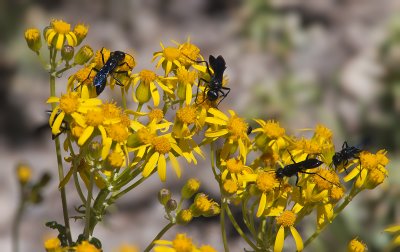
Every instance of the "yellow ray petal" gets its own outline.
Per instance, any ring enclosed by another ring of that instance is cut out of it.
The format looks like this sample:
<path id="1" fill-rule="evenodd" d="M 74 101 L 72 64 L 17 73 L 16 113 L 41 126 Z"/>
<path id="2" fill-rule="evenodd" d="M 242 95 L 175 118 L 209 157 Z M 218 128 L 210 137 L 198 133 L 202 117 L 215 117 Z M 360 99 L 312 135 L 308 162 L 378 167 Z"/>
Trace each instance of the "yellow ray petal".
<path id="1" fill-rule="evenodd" d="M 158 152 L 154 152 L 153 154 L 148 161 L 145 166 L 143 170 L 142 175 L 144 177 L 148 177 L 154 169 L 157 162 L 159 158 L 160 154 Z"/>
<path id="2" fill-rule="evenodd" d="M 94 130 L 94 127 L 92 126 L 88 126 L 83 132 L 81 136 L 80 136 L 78 141 L 78 145 L 82 146 L 92 134 Z"/>
<path id="3" fill-rule="evenodd" d="M 290 228 L 291 232 L 296 244 L 297 251 L 302 251 L 304 248 L 303 242 L 301 237 L 299 233 L 297 231 L 293 226 L 290 226 Z"/>
<path id="4" fill-rule="evenodd" d="M 160 155 L 159 157 L 158 164 L 158 174 L 160 178 L 161 181 L 164 182 L 165 182 L 166 178 L 166 162 L 165 157 L 164 155 Z"/>
<path id="5" fill-rule="evenodd" d="M 259 205 L 256 216 L 259 217 L 261 216 L 265 209 L 266 201 L 266 194 L 264 193 L 262 193 Z"/>
<path id="6" fill-rule="evenodd" d="M 284 242 L 284 227 L 282 226 L 281 225 L 277 233 L 275 242 L 274 247 L 274 252 L 281 252 L 283 250 Z"/>

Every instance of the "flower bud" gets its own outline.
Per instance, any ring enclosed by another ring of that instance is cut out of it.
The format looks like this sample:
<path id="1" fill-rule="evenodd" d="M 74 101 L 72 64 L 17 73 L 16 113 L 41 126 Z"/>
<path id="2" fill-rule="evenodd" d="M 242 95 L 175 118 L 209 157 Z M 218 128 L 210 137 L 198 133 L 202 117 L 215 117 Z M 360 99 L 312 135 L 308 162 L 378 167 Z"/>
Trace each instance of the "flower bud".
<path id="1" fill-rule="evenodd" d="M 75 65 L 76 64 L 82 65 L 86 63 L 93 57 L 94 53 L 91 47 L 86 45 L 80 48 L 75 56 L 74 61 Z"/>
<path id="2" fill-rule="evenodd" d="M 61 241 L 56 237 L 54 238 L 48 239 L 44 242 L 44 246 L 47 252 L 55 252 L 59 250 L 60 247 L 61 249 Z"/>
<path id="3" fill-rule="evenodd" d="M 174 211 L 177 207 L 177 202 L 173 199 L 169 199 L 165 205 L 165 209 L 169 212 Z"/>
<path id="4" fill-rule="evenodd" d="M 200 185 L 200 183 L 197 179 L 191 178 L 186 182 L 181 191 L 181 195 L 183 199 L 188 199 L 192 197 L 199 189 Z"/>
<path id="5" fill-rule="evenodd" d="M 88 32 L 88 26 L 87 26 L 84 24 L 78 24 L 74 27 L 74 31 L 73 31 L 76 36 L 77 40 L 77 46 L 84 40 Z"/>
<path id="6" fill-rule="evenodd" d="M 165 206 L 169 200 L 170 200 L 172 195 L 170 191 L 170 190 L 164 188 L 160 190 L 158 194 L 158 199 L 161 204 Z"/>
<path id="7" fill-rule="evenodd" d="M 136 97 L 140 104 L 141 104 L 145 103 L 149 101 L 151 97 L 150 86 L 149 84 L 142 81 L 141 81 L 138 86 L 135 93 Z"/>
<path id="8" fill-rule="evenodd" d="M 188 223 L 193 219 L 193 215 L 190 209 L 186 209 L 182 210 L 178 213 L 176 218 L 177 224 L 184 225 Z"/>
<path id="9" fill-rule="evenodd" d="M 28 46 L 30 49 L 38 54 L 39 54 L 39 50 L 40 50 L 42 45 L 41 40 L 40 32 L 37 28 L 26 29 L 24 36 Z"/>
<path id="10" fill-rule="evenodd" d="M 19 181 L 22 185 L 25 184 L 30 181 L 31 177 L 32 170 L 31 169 L 28 165 L 23 164 L 19 164 L 17 167 L 17 174 Z"/>
<path id="11" fill-rule="evenodd" d="M 348 245 L 348 252 L 363 252 L 367 250 L 367 246 L 361 241 L 360 241 L 356 238 L 352 240 L 351 240 Z"/>
<path id="12" fill-rule="evenodd" d="M 64 45 L 62 48 L 61 53 L 62 58 L 67 62 L 68 62 L 73 58 L 74 54 L 74 49 L 73 47 L 68 45 Z"/>

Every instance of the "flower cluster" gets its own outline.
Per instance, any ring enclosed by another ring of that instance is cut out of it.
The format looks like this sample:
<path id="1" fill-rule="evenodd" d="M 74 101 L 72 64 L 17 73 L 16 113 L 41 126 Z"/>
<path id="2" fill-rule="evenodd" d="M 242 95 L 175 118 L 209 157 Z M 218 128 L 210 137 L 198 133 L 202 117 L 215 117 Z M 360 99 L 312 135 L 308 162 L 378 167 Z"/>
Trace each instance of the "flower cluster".
<path id="1" fill-rule="evenodd" d="M 136 58 L 128 53 L 102 48 L 94 52 L 90 46 L 84 45 L 75 53 L 74 48 L 80 45 L 88 31 L 87 25 L 79 24 L 72 31 L 69 24 L 61 20 L 54 20 L 43 32 L 50 53 L 49 66 L 51 93 L 47 101 L 52 107 L 49 123 L 58 151 L 62 139 L 65 155 L 57 151 L 60 181 L 59 186 L 63 196 L 64 219 L 68 220 L 64 187 L 72 179 L 82 203 L 77 209 L 77 219 L 85 220 L 85 228 L 78 238 L 74 243 L 66 220 L 65 226 L 52 221 L 48 226 L 59 231 L 59 240 L 48 240 L 45 245 L 47 251 L 61 251 L 66 248 L 82 251 L 101 251 L 101 243 L 92 235 L 96 224 L 102 220 L 108 206 L 156 173 L 162 182 L 167 181 L 167 166 L 171 167 L 179 179 L 182 173 L 181 163 L 196 165 L 199 157 L 206 158 L 201 146 L 210 145 L 211 167 L 221 192 L 220 204 L 203 193 L 198 193 L 200 182 L 194 179 L 188 180 L 181 192 L 181 199 L 178 204 L 167 189 L 159 191 L 159 201 L 164 207 L 169 224 L 160 232 L 160 236 L 175 224 L 188 224 L 193 218 L 221 215 L 221 225 L 225 225 L 225 214 L 254 251 L 282 251 L 288 230 L 292 234 L 299 252 L 326 227 L 358 193 L 365 189 L 373 189 L 384 181 L 387 176 L 388 159 L 384 150 L 373 153 L 356 149 L 350 156 L 341 156 L 344 162 L 338 164 L 332 132 L 323 125 L 317 125 L 311 138 L 289 136 L 278 121 L 255 119 L 256 127 L 251 127 L 248 121 L 230 109 L 227 114 L 218 109 L 218 104 L 228 94 L 209 100 L 210 82 L 216 81 L 214 72 L 204 60 L 199 48 L 189 40 L 167 47 L 161 43 L 161 50 L 153 54 L 154 69 L 135 70 Z M 184 234 L 178 234 L 173 241 L 157 240 L 144 250 L 148 251 L 156 244 L 155 251 L 215 251 L 211 246 L 196 247 Z M 296 228 L 303 218 L 316 211 L 316 234 L 304 243 L 301 235 Z M 40 56 L 41 42 L 39 29 L 29 29 L 24 34 L 29 48 Z M 62 94 L 55 94 L 56 77 L 75 67 L 79 68 L 70 74 Z M 230 207 L 242 205 L 243 221 L 249 232 L 243 232 L 230 211 Z M 118 85 L 121 92 L 121 104 L 101 98 L 109 86 L 114 92 Z M 225 86 L 227 81 L 220 73 L 218 85 Z M 64 176 L 63 160 L 69 165 L 69 172 Z M 193 198 L 189 207 L 184 208 L 184 201 Z M 21 171 L 21 181 L 30 177 Z M 289 182 L 290 177 L 295 177 L 296 181 Z"/>

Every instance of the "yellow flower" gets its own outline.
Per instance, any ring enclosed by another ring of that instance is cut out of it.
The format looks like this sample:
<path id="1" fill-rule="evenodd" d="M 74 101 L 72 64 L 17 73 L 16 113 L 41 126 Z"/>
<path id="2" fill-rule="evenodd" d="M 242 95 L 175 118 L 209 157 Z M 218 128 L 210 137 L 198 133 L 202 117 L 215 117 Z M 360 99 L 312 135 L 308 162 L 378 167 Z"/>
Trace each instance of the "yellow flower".
<path id="1" fill-rule="evenodd" d="M 148 102 L 152 96 L 153 100 L 154 106 L 158 106 L 160 102 L 160 95 L 158 90 L 156 84 L 165 92 L 169 94 L 173 94 L 173 91 L 163 84 L 163 78 L 157 75 L 153 71 L 149 70 L 143 70 L 136 74 L 132 74 L 131 77 L 133 80 L 133 87 L 139 82 L 136 92 L 132 92 L 132 97 L 135 102 L 144 103 Z"/>
<path id="2" fill-rule="evenodd" d="M 154 53 L 152 61 L 154 61 L 157 57 L 161 57 L 157 63 L 156 68 L 157 68 L 161 65 L 162 65 L 165 71 L 165 76 L 169 76 L 167 75 L 176 67 L 181 67 L 180 59 L 181 57 L 181 53 L 179 49 L 174 47 L 164 47 L 164 46 L 160 41 L 160 45 L 162 49 L 162 51 L 156 52 Z"/>
<path id="3" fill-rule="evenodd" d="M 171 162 L 173 168 L 179 179 L 181 175 L 181 169 L 179 164 L 174 153 L 174 152 L 183 157 L 183 153 L 181 149 L 177 144 L 175 140 L 171 136 L 171 134 L 165 134 L 167 135 L 157 136 L 151 139 L 150 146 L 148 153 L 149 158 L 146 162 L 142 173 L 143 177 L 147 177 L 152 174 L 153 170 L 157 167 L 158 174 L 162 182 L 166 180 L 166 156 L 168 156 Z"/>
<path id="4" fill-rule="evenodd" d="M 17 167 L 17 175 L 19 180 L 21 184 L 25 184 L 26 183 L 31 179 L 32 173 L 32 168 L 27 165 L 23 164 L 19 164 Z"/>
<path id="5" fill-rule="evenodd" d="M 257 128 L 252 131 L 254 133 L 259 133 L 256 137 L 256 142 L 257 147 L 264 151 L 270 147 L 273 151 L 273 152 L 278 153 L 281 149 L 285 149 L 288 145 L 290 141 L 289 137 L 285 136 L 285 128 L 280 127 L 279 123 L 272 120 L 266 121 L 258 119 L 254 120 L 262 127 Z"/>
<path id="6" fill-rule="evenodd" d="M 83 86 L 82 91 L 80 95 L 76 92 L 70 92 L 60 97 L 49 97 L 46 103 L 59 103 L 53 110 L 50 116 L 49 123 L 52 128 L 52 134 L 55 135 L 59 134 L 61 132 L 60 127 L 65 117 L 69 121 L 71 117 L 79 126 L 86 128 L 86 123 L 83 114 L 87 113 L 88 110 L 94 109 L 101 104 L 101 100 L 96 98 L 90 98 L 88 90 L 86 86 Z"/>
<path id="7" fill-rule="evenodd" d="M 97 248 L 93 245 L 91 244 L 87 241 L 82 241 L 82 243 L 77 246 L 75 251 L 78 252 L 101 252 L 101 250 Z"/>
<path id="8" fill-rule="evenodd" d="M 57 50 L 61 50 L 64 44 L 65 40 L 67 41 L 68 45 L 72 46 L 76 46 L 77 44 L 77 38 L 75 34 L 75 33 L 70 30 L 70 24 L 65 22 L 62 20 L 53 19 L 50 25 L 50 28 L 46 30 L 45 37 L 47 42 L 49 46 L 54 45 Z"/>
<path id="9" fill-rule="evenodd" d="M 205 118 L 205 121 L 215 127 L 211 127 L 205 132 L 205 136 L 213 140 L 214 141 L 221 137 L 227 138 L 221 153 L 221 158 L 226 159 L 230 153 L 238 147 L 240 155 L 245 159 L 248 152 L 248 148 L 250 143 L 247 133 L 248 125 L 245 120 L 237 116 L 233 110 L 229 110 L 230 118 L 220 111 L 214 108 L 212 108 L 207 111 L 213 116 Z"/>
<path id="10" fill-rule="evenodd" d="M 382 183 L 387 176 L 388 172 L 386 169 L 386 166 L 390 160 L 386 157 L 387 151 L 381 150 L 374 154 L 364 151 L 360 153 L 359 159 L 354 160 L 358 168 L 353 169 L 348 175 L 343 178 L 344 181 L 347 182 L 355 178 L 357 178 L 354 185 L 358 188 L 363 188 L 372 189 Z"/>
<path id="11" fill-rule="evenodd" d="M 196 248 L 194 244 L 192 243 L 192 239 L 188 238 L 186 234 L 177 234 L 174 240 L 170 241 L 164 240 L 157 240 L 154 242 L 157 246 L 154 249 L 155 252 L 195 252 Z"/>
<path id="12" fill-rule="evenodd" d="M 59 250 L 61 247 L 61 241 L 56 237 L 48 239 L 44 242 L 44 246 L 47 252 L 54 252 L 59 251 Z"/>
<path id="13" fill-rule="evenodd" d="M 192 88 L 195 83 L 195 82 L 198 77 L 198 73 L 195 71 L 190 71 L 188 70 L 184 67 L 179 67 L 176 72 L 176 75 L 178 82 L 177 94 L 180 100 L 185 100 L 187 106 L 188 105 L 190 104 L 193 96 L 193 93 Z"/>
<path id="14" fill-rule="evenodd" d="M 360 241 L 356 238 L 350 241 L 348 245 L 348 252 L 363 252 L 368 250 L 366 244 L 361 241 Z"/>
<path id="15" fill-rule="evenodd" d="M 39 53 L 39 51 L 41 48 L 42 43 L 41 42 L 41 35 L 39 30 L 35 28 L 30 28 L 32 29 L 27 29 L 24 34 L 25 35 L 25 39 L 29 48 L 33 51 L 37 53 Z"/>
<path id="16" fill-rule="evenodd" d="M 77 40 L 77 45 L 78 45 L 83 41 L 86 36 L 88 32 L 88 26 L 86 26 L 86 25 L 82 23 L 80 24 L 75 25 L 74 30 L 75 31 L 73 31 L 76 36 Z"/>
<path id="17" fill-rule="evenodd" d="M 303 243 L 302 239 L 300 235 L 294 226 L 296 219 L 296 215 L 292 211 L 286 210 L 280 216 L 276 218 L 277 225 L 279 226 L 279 229 L 277 233 L 274 248 L 274 252 L 279 252 L 283 250 L 285 235 L 285 228 L 289 228 L 292 234 L 295 241 L 297 251 L 302 251 L 304 246 Z"/>

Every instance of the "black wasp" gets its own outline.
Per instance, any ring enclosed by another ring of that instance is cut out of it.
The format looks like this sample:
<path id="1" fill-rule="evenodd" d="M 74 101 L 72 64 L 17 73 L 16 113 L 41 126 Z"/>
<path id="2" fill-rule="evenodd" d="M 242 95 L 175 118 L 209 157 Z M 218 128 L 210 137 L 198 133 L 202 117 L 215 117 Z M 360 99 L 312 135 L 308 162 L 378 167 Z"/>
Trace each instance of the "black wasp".
<path id="1" fill-rule="evenodd" d="M 362 150 L 358 148 L 351 146 L 348 145 L 347 141 L 344 141 L 341 151 L 335 153 L 332 158 L 332 162 L 335 166 L 336 169 L 339 165 L 343 164 L 343 168 L 345 169 L 346 173 L 348 173 L 346 167 L 349 162 L 350 159 L 358 159 L 359 161 L 359 155 L 358 155 Z M 360 161 L 360 165 L 361 167 L 361 163 Z"/>
<path id="2" fill-rule="evenodd" d="M 216 59 L 213 55 L 209 55 L 209 62 L 205 61 L 194 61 L 197 63 L 206 63 L 207 68 L 207 72 L 210 76 L 210 80 L 208 81 L 203 78 L 199 79 L 205 83 L 206 83 L 205 88 L 203 92 L 203 96 L 204 100 L 201 103 L 207 99 L 212 102 L 217 100 L 220 96 L 223 97 L 218 103 L 218 105 L 226 98 L 230 91 L 230 88 L 224 87 L 222 86 L 223 80 L 223 75 L 226 68 L 226 63 L 223 57 L 220 54 Z M 196 98 L 196 104 L 197 102 L 198 93 L 200 84 L 199 84 L 197 89 Z M 210 65 L 214 73 L 215 74 L 211 74 Z M 223 91 L 226 90 L 226 92 Z"/>
<path id="3" fill-rule="evenodd" d="M 320 177 L 325 180 L 322 176 L 315 172 L 308 172 L 305 170 L 316 168 L 323 164 L 323 162 L 315 158 L 308 158 L 308 157 L 304 160 L 300 162 L 295 162 L 290 152 L 288 151 L 292 161 L 293 161 L 293 164 L 289 164 L 283 167 L 284 168 L 279 168 L 275 171 L 276 177 L 277 178 L 281 180 L 285 177 L 289 177 L 296 176 L 296 186 L 300 188 L 302 187 L 298 185 L 298 182 L 299 178 L 298 173 L 311 174 L 316 175 Z"/>
<path id="4" fill-rule="evenodd" d="M 100 70 L 93 68 L 97 73 L 94 78 L 93 81 L 93 85 L 95 86 L 97 95 L 100 95 L 105 88 L 107 80 L 108 75 L 112 76 L 115 80 L 118 85 L 123 86 L 123 85 L 120 80 L 119 80 L 112 74 L 119 73 L 127 73 L 127 71 L 115 71 L 116 68 L 125 65 L 127 65 L 130 69 L 134 67 L 132 67 L 126 62 L 124 62 L 127 53 L 125 53 L 121 51 L 115 51 L 110 53 L 110 56 L 106 62 L 105 63 L 103 51 L 105 48 L 103 47 L 100 52 L 102 56 L 103 66 Z M 90 72 L 89 75 L 90 77 Z"/>

